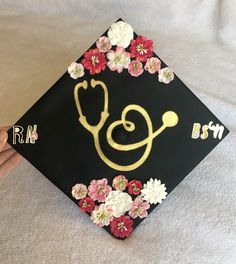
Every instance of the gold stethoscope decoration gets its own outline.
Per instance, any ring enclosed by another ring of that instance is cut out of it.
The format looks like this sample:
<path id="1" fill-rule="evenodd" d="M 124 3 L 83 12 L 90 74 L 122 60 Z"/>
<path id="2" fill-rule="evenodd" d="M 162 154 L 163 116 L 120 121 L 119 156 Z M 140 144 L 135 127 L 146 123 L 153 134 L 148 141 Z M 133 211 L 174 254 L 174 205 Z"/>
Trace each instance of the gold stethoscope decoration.
<path id="1" fill-rule="evenodd" d="M 93 79 L 91 81 L 91 87 L 94 88 L 99 85 L 102 87 L 104 94 L 104 108 L 101 114 L 100 122 L 96 125 L 91 125 L 87 122 L 86 118 L 83 114 L 79 98 L 79 88 L 88 89 L 88 84 L 86 80 L 82 82 L 77 84 L 74 89 L 74 96 L 77 108 L 79 115 L 79 121 L 93 136 L 95 147 L 99 156 L 107 165 L 116 170 L 121 171 L 130 171 L 135 169 L 142 165 L 148 157 L 150 153 L 152 147 L 153 139 L 161 133 L 168 127 L 172 127 L 178 124 L 178 117 L 176 113 L 171 111 L 165 112 L 162 117 L 162 126 L 154 132 L 152 122 L 149 115 L 145 109 L 138 105 L 134 104 L 127 105 L 123 110 L 121 114 L 121 119 L 114 122 L 108 127 L 106 135 L 109 145 L 113 148 L 120 151 L 127 151 L 134 150 L 146 145 L 145 151 L 139 160 L 129 165 L 120 165 L 110 160 L 103 152 L 100 145 L 99 134 L 100 131 L 104 125 L 109 115 L 108 108 L 108 90 L 105 84 L 101 81 L 97 81 Z M 141 114 L 146 122 L 148 131 L 148 136 L 144 139 L 138 142 L 130 144 L 117 144 L 112 137 L 112 131 L 118 126 L 122 125 L 126 131 L 131 132 L 135 130 L 135 124 L 132 122 L 127 120 L 126 117 L 129 111 L 136 111 Z"/>

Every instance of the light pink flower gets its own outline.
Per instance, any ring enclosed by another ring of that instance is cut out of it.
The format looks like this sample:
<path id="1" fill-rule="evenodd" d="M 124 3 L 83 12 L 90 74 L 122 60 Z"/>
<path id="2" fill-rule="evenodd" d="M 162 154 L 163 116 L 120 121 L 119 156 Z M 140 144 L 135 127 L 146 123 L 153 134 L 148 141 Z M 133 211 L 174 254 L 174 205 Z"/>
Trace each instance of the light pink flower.
<path id="1" fill-rule="evenodd" d="M 113 219 L 112 213 L 112 209 L 108 207 L 104 204 L 103 203 L 98 206 L 95 206 L 95 208 L 91 213 L 91 220 L 92 220 L 94 224 L 99 225 L 100 227 L 104 226 L 108 226 Z"/>
<path id="2" fill-rule="evenodd" d="M 86 197 L 88 191 L 86 186 L 83 184 L 77 183 L 79 184 L 75 184 L 72 188 L 72 192 L 71 192 L 73 197 L 77 200 L 81 199 L 85 197 Z"/>
<path id="3" fill-rule="evenodd" d="M 142 74 L 143 72 L 143 66 L 141 62 L 137 60 L 135 60 L 131 62 L 128 67 L 128 71 L 132 76 L 136 77 Z"/>
<path id="4" fill-rule="evenodd" d="M 96 200 L 99 202 L 104 202 L 107 196 L 111 191 L 112 190 L 111 186 L 108 185 L 108 182 L 106 178 L 102 178 L 104 179 L 93 180 L 91 181 L 89 186 L 88 189 L 88 194 L 95 202 Z"/>
<path id="5" fill-rule="evenodd" d="M 130 53 L 125 51 L 125 49 L 121 47 L 116 47 L 116 50 L 110 50 L 106 55 L 108 60 L 107 65 L 110 69 L 112 71 L 116 71 L 120 74 L 123 70 L 128 68 L 130 61 Z"/>
<path id="6" fill-rule="evenodd" d="M 123 191 L 123 189 L 124 191 L 127 185 L 128 187 L 128 180 L 124 177 L 126 176 L 120 175 L 116 176 L 113 180 L 113 181 L 112 185 L 114 189 Z"/>
<path id="7" fill-rule="evenodd" d="M 129 212 L 129 215 L 133 218 L 139 217 L 142 218 L 146 217 L 148 215 L 147 211 L 150 207 L 150 205 L 149 203 L 144 201 L 142 197 L 138 196 L 139 197 L 136 197 L 131 206 L 131 208 Z"/>
<path id="8" fill-rule="evenodd" d="M 109 51 L 112 47 L 111 43 L 110 42 L 108 37 L 104 36 L 101 37 L 97 40 L 96 45 L 100 52 L 105 53 Z"/>
<path id="9" fill-rule="evenodd" d="M 148 71 L 151 74 L 153 74 L 160 71 L 161 67 L 161 62 L 158 58 L 152 57 L 153 58 L 148 58 L 146 63 L 144 67 L 144 69 Z"/>

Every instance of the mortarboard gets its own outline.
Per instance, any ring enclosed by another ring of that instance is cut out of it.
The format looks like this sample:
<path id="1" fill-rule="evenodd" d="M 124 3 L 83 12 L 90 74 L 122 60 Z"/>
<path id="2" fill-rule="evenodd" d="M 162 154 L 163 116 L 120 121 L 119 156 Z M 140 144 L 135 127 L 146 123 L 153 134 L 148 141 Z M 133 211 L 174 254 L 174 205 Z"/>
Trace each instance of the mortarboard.
<path id="1" fill-rule="evenodd" d="M 130 236 L 132 232 L 167 196 L 212 149 L 230 132 L 154 52 L 155 43 L 147 37 L 138 35 L 134 32 L 132 26 L 119 19 L 75 62 L 70 64 L 66 73 L 20 118 L 9 132 L 9 143 L 52 182 L 77 204 L 79 208 L 90 216 L 92 222 L 100 227 L 104 227 L 114 237 L 122 239 Z"/>

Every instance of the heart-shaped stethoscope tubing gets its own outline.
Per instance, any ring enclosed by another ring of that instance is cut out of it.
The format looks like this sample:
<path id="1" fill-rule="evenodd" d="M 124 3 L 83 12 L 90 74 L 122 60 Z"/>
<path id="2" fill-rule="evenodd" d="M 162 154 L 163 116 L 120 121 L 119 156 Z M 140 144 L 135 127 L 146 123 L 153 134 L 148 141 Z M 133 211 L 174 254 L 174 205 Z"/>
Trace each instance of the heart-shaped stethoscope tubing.
<path id="1" fill-rule="evenodd" d="M 139 160 L 129 165 L 120 165 L 110 160 L 103 152 L 100 145 L 99 137 L 99 133 L 106 121 L 109 115 L 108 108 L 108 90 L 105 84 L 101 81 L 97 81 L 93 79 L 91 81 L 91 87 L 94 88 L 98 85 L 102 87 L 104 94 L 104 108 L 101 114 L 101 119 L 97 125 L 91 125 L 87 122 L 86 118 L 83 114 L 79 98 L 79 89 L 83 88 L 84 89 L 88 89 L 88 84 L 86 80 L 82 82 L 77 84 L 74 89 L 74 96 L 77 108 L 79 115 L 79 122 L 93 135 L 95 147 L 99 156 L 107 165 L 116 170 L 121 171 L 130 171 L 135 169 L 142 165 L 148 157 L 150 153 L 152 147 L 153 139 L 166 129 L 164 128 L 176 126 L 178 122 L 178 117 L 176 113 L 172 111 L 168 111 L 163 114 L 162 119 L 163 125 L 153 133 L 153 127 L 152 122 L 149 115 L 146 110 L 142 107 L 135 104 L 131 104 L 125 107 L 122 112 L 121 116 L 121 120 L 115 121 L 109 126 L 106 134 L 107 140 L 110 146 L 115 149 L 121 151 L 127 151 L 134 150 L 146 145 L 145 151 Z M 129 111 L 135 111 L 140 113 L 146 122 L 147 126 L 148 134 L 146 138 L 138 142 L 130 144 L 119 144 L 113 140 L 112 135 L 112 131 L 118 126 L 123 125 L 124 129 L 128 132 L 132 132 L 135 128 L 135 124 L 133 122 L 126 120 L 126 116 Z"/>

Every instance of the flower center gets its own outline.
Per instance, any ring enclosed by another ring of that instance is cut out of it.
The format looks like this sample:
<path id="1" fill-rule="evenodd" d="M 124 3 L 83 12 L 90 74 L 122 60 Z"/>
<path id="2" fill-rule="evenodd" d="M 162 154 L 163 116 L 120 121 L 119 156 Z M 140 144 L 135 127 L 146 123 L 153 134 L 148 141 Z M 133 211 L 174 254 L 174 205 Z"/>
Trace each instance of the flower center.
<path id="1" fill-rule="evenodd" d="M 91 58 L 91 62 L 94 67 L 98 62 L 99 64 L 99 61 L 98 56 L 92 56 Z"/>
<path id="2" fill-rule="evenodd" d="M 168 79 L 170 79 L 171 75 L 171 73 L 169 72 L 164 72 L 164 76 Z"/>
<path id="3" fill-rule="evenodd" d="M 117 229 L 122 231 L 125 230 L 126 232 L 127 229 L 124 222 L 123 221 L 118 223 L 118 228 Z"/>
<path id="4" fill-rule="evenodd" d="M 139 65 L 140 64 L 136 63 L 134 65 L 134 70 L 136 73 L 139 69 Z"/>
<path id="5" fill-rule="evenodd" d="M 103 194 L 105 191 L 105 187 L 103 185 L 99 185 L 98 188 L 98 192 L 99 194 Z"/>
<path id="6" fill-rule="evenodd" d="M 137 184 L 132 184 L 132 187 L 133 191 L 139 191 L 141 189 L 135 185 Z"/>
<path id="7" fill-rule="evenodd" d="M 108 219 L 108 215 L 104 212 L 101 212 L 98 216 L 98 218 L 100 221 L 107 220 Z"/>
<path id="8" fill-rule="evenodd" d="M 121 60 L 121 56 L 118 55 L 118 57 L 117 55 L 114 61 L 117 65 Z"/>
<path id="9" fill-rule="evenodd" d="M 83 203 L 83 207 L 86 208 L 88 207 L 88 204 L 85 200 Z"/>
<path id="10" fill-rule="evenodd" d="M 143 47 L 143 43 L 139 43 L 136 47 L 136 50 L 142 55 L 145 53 L 147 53 L 148 49 L 146 49 Z"/>

